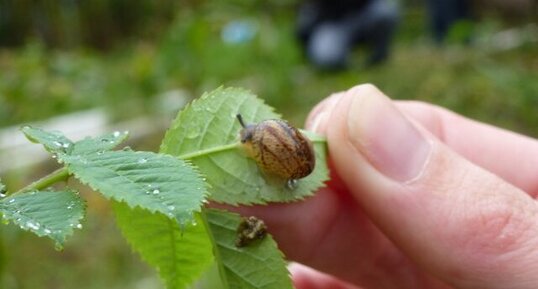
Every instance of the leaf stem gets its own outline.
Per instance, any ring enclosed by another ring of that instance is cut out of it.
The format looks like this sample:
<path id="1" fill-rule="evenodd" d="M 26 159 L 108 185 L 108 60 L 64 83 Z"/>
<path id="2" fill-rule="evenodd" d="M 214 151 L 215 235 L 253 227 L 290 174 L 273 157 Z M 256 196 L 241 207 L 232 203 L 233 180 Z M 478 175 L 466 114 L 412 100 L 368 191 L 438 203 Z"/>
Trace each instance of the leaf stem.
<path id="1" fill-rule="evenodd" d="M 40 190 L 48 187 L 55 183 L 68 179 L 70 175 L 66 167 L 61 167 L 63 168 L 58 169 L 50 174 L 13 193 L 13 195 L 24 193 L 30 191 L 36 190 Z"/>
<path id="2" fill-rule="evenodd" d="M 228 289 L 230 288 L 228 284 L 228 282 L 226 278 L 226 274 L 224 266 L 222 263 L 222 256 L 221 256 L 219 251 L 215 248 L 213 250 L 215 261 L 217 264 L 222 285 L 224 286 L 224 288 Z M 208 221 L 207 216 L 207 211 L 208 209 L 204 207 L 201 208 L 200 216 L 204 225 L 207 234 L 210 239 L 211 243 L 213 247 L 217 247 L 217 242 L 214 236 Z"/>
<path id="3" fill-rule="evenodd" d="M 228 150 L 234 149 L 240 146 L 240 142 L 234 142 L 236 143 L 225 144 L 227 145 L 218 146 L 206 149 L 184 154 L 183 155 L 179 155 L 178 158 L 185 159 L 190 159 L 195 158 L 209 154 Z"/>

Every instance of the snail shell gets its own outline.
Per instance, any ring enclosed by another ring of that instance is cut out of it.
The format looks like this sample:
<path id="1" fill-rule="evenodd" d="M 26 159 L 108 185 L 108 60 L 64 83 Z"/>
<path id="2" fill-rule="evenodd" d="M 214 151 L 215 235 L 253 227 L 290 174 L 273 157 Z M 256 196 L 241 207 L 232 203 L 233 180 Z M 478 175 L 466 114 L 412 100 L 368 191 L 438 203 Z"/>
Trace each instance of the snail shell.
<path id="1" fill-rule="evenodd" d="M 243 128 L 240 133 L 240 139 L 244 146 L 248 155 L 255 160 L 258 166 L 265 172 L 269 174 L 275 175 L 288 181 L 299 179 L 308 176 L 313 170 L 315 166 L 315 156 L 312 144 L 300 131 L 283 120 L 273 119 L 263 121 L 257 124 L 245 124 L 240 114 L 236 115 Z"/>

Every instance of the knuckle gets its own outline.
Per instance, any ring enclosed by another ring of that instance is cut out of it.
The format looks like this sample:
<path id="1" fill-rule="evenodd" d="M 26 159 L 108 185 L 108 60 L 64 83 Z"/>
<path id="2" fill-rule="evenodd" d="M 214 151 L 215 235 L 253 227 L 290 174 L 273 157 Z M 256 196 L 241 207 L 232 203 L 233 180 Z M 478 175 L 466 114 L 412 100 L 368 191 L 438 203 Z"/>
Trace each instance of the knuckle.
<path id="1" fill-rule="evenodd" d="M 483 195 L 478 199 L 474 197 L 467 198 L 463 197 L 462 201 L 467 203 L 459 213 L 452 214 L 453 220 L 450 229 L 454 248 L 459 251 L 465 263 L 474 268 L 485 272 L 494 271 L 494 267 L 517 263 L 521 260 L 525 259 L 530 252 L 534 253 L 537 231 L 537 211 L 532 209 L 526 199 L 500 194 Z"/>

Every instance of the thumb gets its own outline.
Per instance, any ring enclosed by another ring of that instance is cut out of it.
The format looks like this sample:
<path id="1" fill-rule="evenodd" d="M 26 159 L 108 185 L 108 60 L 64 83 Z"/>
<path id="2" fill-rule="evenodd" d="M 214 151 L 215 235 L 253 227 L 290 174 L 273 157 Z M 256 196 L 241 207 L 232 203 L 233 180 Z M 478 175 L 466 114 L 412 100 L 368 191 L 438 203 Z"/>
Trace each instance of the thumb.
<path id="1" fill-rule="evenodd" d="M 538 281 L 538 206 L 530 196 L 496 176 L 462 158 L 421 127 L 405 117 L 390 100 L 372 85 L 362 85 L 340 94 L 334 95 L 316 109 L 309 123 L 327 136 L 330 155 L 337 173 L 342 179 L 353 197 L 365 210 L 369 218 L 407 255 L 418 265 L 451 285 L 461 288 L 536 288 Z"/>

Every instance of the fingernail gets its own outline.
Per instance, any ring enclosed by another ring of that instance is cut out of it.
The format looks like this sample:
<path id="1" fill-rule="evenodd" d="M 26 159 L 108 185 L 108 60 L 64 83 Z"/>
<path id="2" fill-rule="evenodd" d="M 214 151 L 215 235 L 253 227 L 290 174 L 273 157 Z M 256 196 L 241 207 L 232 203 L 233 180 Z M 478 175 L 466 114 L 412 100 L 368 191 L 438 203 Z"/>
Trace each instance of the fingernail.
<path id="1" fill-rule="evenodd" d="M 312 113 L 306 125 L 307 129 L 315 132 L 322 133 L 325 131 L 326 126 L 326 122 L 330 115 L 337 102 L 340 100 L 344 93 L 337 93 L 332 95 L 317 106 Z"/>
<path id="2" fill-rule="evenodd" d="M 380 172 L 391 179 L 401 182 L 408 182 L 420 176 L 431 152 L 431 142 L 422 135 L 417 129 L 392 103 L 388 98 L 379 94 L 372 94 L 362 97 L 355 97 L 352 101 L 348 113 L 347 122 L 351 144 Z"/>
<path id="3" fill-rule="evenodd" d="M 329 115 L 329 112 L 325 111 L 321 111 L 316 115 L 314 117 L 310 124 L 308 125 L 307 129 L 308 129 L 315 132 L 321 132 L 320 125 L 320 124 L 325 123 L 325 122 Z"/>

